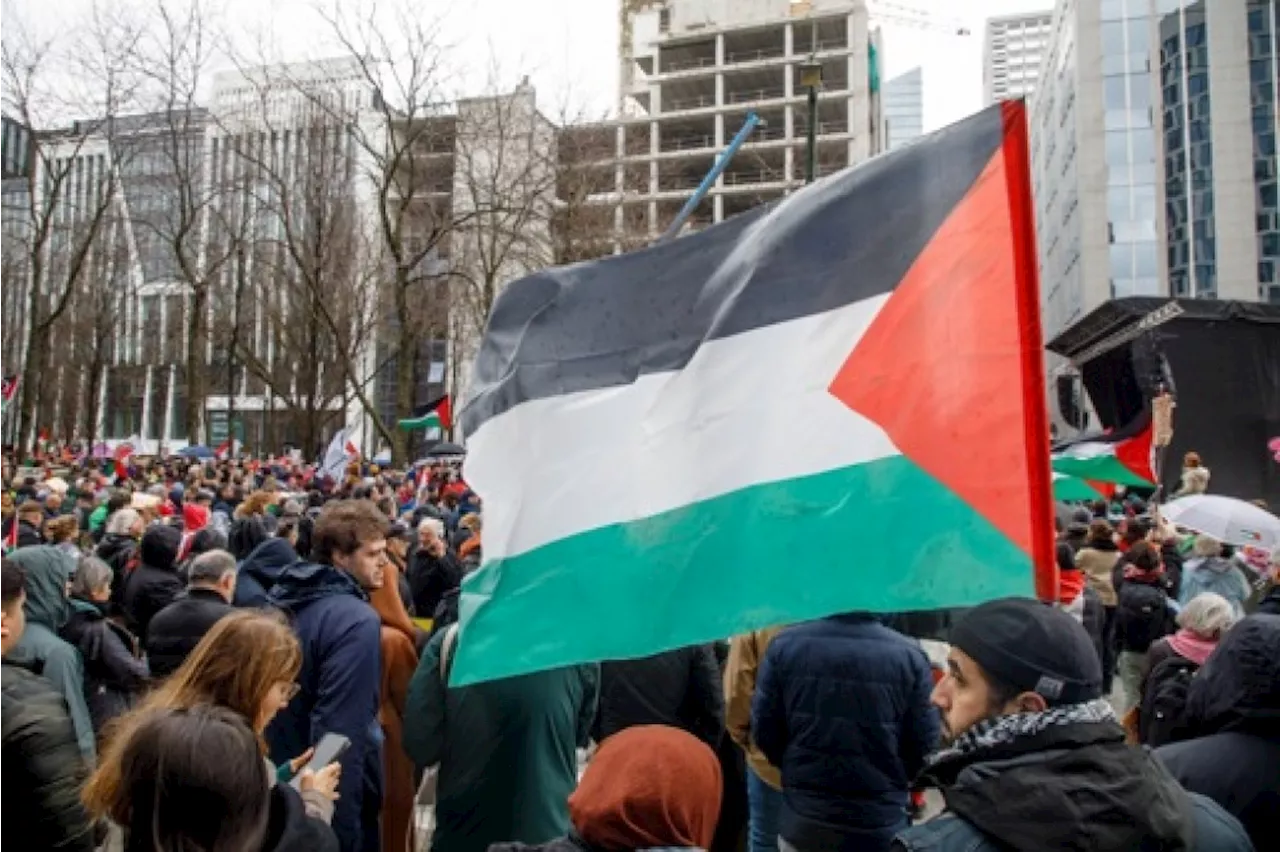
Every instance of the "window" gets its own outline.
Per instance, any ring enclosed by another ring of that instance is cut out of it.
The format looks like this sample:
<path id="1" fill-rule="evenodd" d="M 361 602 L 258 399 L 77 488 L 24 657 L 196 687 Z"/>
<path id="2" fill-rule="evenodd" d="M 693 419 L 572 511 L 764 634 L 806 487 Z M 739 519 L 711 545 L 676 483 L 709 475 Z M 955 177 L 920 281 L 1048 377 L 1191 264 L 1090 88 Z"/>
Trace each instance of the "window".
<path id="1" fill-rule="evenodd" d="M 1101 26 L 1102 50 L 1103 56 L 1114 55 L 1126 54 L 1125 45 L 1124 23 L 1120 22 L 1105 22 Z"/>
<path id="2" fill-rule="evenodd" d="M 1126 106 L 1126 77 L 1119 75 L 1104 77 L 1103 82 L 1104 108 L 1109 111 L 1114 110 L 1124 110 Z"/>
<path id="3" fill-rule="evenodd" d="M 1106 133 L 1105 147 L 1107 164 L 1112 167 L 1129 163 L 1129 133 L 1125 131 L 1111 131 Z"/>

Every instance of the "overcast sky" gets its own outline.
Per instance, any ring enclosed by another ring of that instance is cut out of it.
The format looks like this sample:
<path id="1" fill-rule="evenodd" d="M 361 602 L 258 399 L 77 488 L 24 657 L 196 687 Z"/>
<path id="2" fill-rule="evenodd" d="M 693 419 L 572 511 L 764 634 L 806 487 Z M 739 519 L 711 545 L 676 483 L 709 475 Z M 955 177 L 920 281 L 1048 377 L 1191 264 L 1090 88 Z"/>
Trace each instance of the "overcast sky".
<path id="1" fill-rule="evenodd" d="M 617 78 L 618 0 L 477 0 L 449 3 L 422 0 L 417 4 L 427 16 L 441 16 L 446 39 L 457 46 L 459 88 L 483 88 L 490 71 L 490 57 L 494 56 L 508 86 L 527 73 L 538 88 L 540 104 L 548 114 L 604 114 L 615 106 Z M 982 22 L 991 15 L 1048 8 L 1053 0 L 894 0 L 895 5 L 936 10 L 942 18 L 964 20 L 972 34 L 966 37 L 885 23 L 885 79 L 919 65 L 924 66 L 925 130 L 935 129 L 981 107 Z M 326 53 L 324 24 L 315 22 L 311 8 L 318 0 L 210 0 L 220 6 L 225 28 L 250 32 L 270 28 L 282 58 L 301 60 L 317 58 Z M 55 27 L 78 7 L 87 8 L 93 0 L 6 0 L 5 5 L 44 28 Z"/>

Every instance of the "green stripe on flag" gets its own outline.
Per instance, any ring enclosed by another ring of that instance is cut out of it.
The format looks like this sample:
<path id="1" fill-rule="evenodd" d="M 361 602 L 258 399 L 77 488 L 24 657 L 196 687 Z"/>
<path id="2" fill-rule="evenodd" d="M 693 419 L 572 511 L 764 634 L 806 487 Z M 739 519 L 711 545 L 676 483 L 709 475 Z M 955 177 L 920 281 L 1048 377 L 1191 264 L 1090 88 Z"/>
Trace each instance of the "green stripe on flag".
<path id="1" fill-rule="evenodd" d="M 1055 472 L 1053 476 L 1052 490 L 1055 499 L 1063 501 L 1076 501 L 1095 500 L 1104 496 L 1084 480 Z"/>
<path id="2" fill-rule="evenodd" d="M 463 627 L 451 683 L 466 684 L 588 661 L 642 656 L 694 643 L 724 638 L 751 629 L 857 610 L 887 612 L 969 606 L 1001 596 L 1034 594 L 1032 560 L 969 506 L 908 459 L 898 456 L 800 478 L 754 486 L 640 520 L 586 531 L 516 556 L 491 562 L 464 581 L 461 605 Z"/>
<path id="3" fill-rule="evenodd" d="M 433 411 L 419 418 L 402 419 L 398 421 L 399 428 L 407 431 L 419 429 L 440 429 L 442 424 L 437 411 Z"/>
<path id="4" fill-rule="evenodd" d="M 1051 466 L 1053 471 L 1082 479 L 1101 482 L 1152 487 L 1153 484 L 1136 473 L 1116 457 L 1108 454 L 1082 458 L 1067 456 L 1057 456 L 1052 459 Z"/>

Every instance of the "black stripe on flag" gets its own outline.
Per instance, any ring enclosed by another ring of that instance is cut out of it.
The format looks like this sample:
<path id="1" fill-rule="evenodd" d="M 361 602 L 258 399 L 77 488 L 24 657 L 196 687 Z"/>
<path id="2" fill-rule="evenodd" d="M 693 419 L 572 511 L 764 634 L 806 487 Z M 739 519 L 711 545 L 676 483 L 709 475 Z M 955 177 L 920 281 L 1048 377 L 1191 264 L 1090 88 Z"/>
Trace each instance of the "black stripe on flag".
<path id="1" fill-rule="evenodd" d="M 750 211 L 700 233 L 627 254 L 540 272 L 510 284 L 495 303 L 475 364 L 469 400 L 461 416 L 465 431 L 472 435 L 485 421 L 525 401 L 631 383 L 641 375 L 676 370 L 684 366 L 702 343 L 837 308 L 892 291 L 953 208 L 959 203 L 1001 146 L 1003 126 L 998 104 L 914 143 L 820 182 L 780 202 Z"/>

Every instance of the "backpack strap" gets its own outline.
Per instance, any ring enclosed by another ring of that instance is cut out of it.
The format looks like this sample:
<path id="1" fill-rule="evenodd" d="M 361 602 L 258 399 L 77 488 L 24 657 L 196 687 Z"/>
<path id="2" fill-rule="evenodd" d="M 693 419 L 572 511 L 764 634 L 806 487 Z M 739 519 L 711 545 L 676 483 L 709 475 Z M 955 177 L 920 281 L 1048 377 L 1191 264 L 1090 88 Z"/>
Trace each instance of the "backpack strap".
<path id="1" fill-rule="evenodd" d="M 444 638 L 442 642 L 439 667 L 439 674 L 442 682 L 447 688 L 448 674 L 451 667 L 453 650 L 454 651 L 459 630 L 459 626 L 456 622 L 446 627 Z"/>

